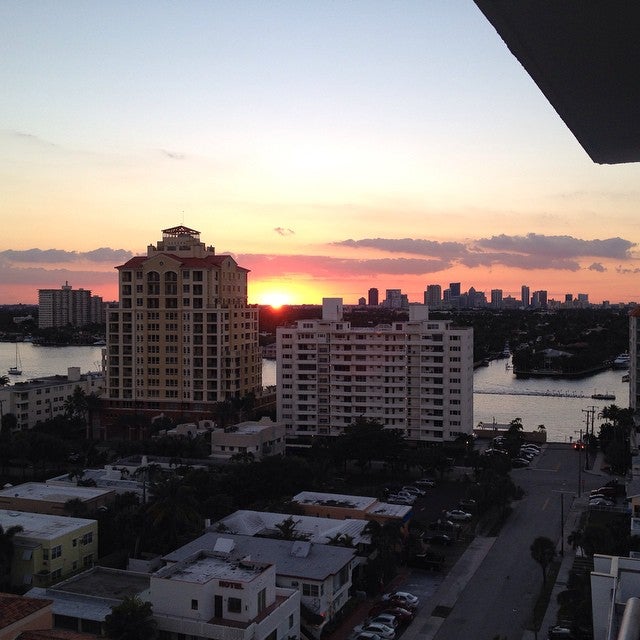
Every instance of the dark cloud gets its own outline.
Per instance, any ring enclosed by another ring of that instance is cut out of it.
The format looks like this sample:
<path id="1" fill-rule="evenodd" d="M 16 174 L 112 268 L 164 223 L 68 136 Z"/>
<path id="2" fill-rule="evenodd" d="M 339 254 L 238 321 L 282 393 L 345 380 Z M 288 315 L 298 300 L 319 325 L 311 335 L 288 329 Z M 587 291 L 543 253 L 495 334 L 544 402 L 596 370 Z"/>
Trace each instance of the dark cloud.
<path id="1" fill-rule="evenodd" d="M 474 245 L 479 248 L 488 250 L 513 252 L 532 255 L 543 255 L 561 258 L 580 257 L 598 257 L 620 259 L 631 259 L 630 251 L 636 244 L 618 237 L 601 240 L 584 240 L 568 236 L 549 236 L 531 233 L 524 236 L 508 236 L 503 234 L 477 240 Z"/>
<path id="2" fill-rule="evenodd" d="M 631 273 L 635 274 L 636 273 L 640 273 L 640 268 L 625 268 L 621 266 L 617 266 L 616 268 L 616 272 L 620 274 L 627 274 Z"/>
<path id="3" fill-rule="evenodd" d="M 282 236 L 289 236 L 294 235 L 295 231 L 289 228 L 277 227 L 273 230 L 277 233 Z"/>
<path id="4" fill-rule="evenodd" d="M 588 268 L 589 270 L 599 272 L 605 272 L 608 270 L 600 263 L 592 263 Z"/>
<path id="5" fill-rule="evenodd" d="M 332 243 L 336 246 L 343 246 L 355 248 L 373 248 L 394 253 L 407 253 L 415 255 L 424 255 L 432 257 L 442 257 L 447 259 L 451 259 L 467 254 L 467 248 L 463 243 L 455 242 L 442 242 L 419 239 L 406 238 L 400 239 L 374 238 L 370 239 L 355 240 L 351 239 L 343 241 Z"/>
<path id="6" fill-rule="evenodd" d="M 480 267 L 504 266 L 512 268 L 529 269 L 549 269 L 575 271 L 581 270 L 580 264 L 574 260 L 563 258 L 558 258 L 541 255 L 526 255 L 507 253 L 485 253 L 478 252 L 471 253 L 459 260 L 459 263 L 469 268 Z"/>
<path id="7" fill-rule="evenodd" d="M 122 263 L 132 257 L 133 253 L 129 251 L 121 249 L 113 249 L 104 247 L 85 252 L 68 251 L 55 249 L 48 249 L 44 250 L 35 248 L 24 250 L 10 250 L 0 251 L 0 258 L 3 262 L 16 263 L 47 264 L 65 263 L 83 261 L 87 261 L 99 263 L 116 264 Z"/>
<path id="8" fill-rule="evenodd" d="M 393 258 L 371 259 L 339 258 L 329 256 L 313 255 L 280 255 L 258 254 L 242 254 L 237 256 L 239 263 L 264 277 L 272 277 L 290 274 L 303 273 L 312 273 L 324 277 L 343 277 L 347 274 L 354 275 L 378 275 L 382 274 L 401 275 L 422 275 L 446 270 L 453 265 L 450 261 L 436 259 L 432 260 L 413 258 Z"/>

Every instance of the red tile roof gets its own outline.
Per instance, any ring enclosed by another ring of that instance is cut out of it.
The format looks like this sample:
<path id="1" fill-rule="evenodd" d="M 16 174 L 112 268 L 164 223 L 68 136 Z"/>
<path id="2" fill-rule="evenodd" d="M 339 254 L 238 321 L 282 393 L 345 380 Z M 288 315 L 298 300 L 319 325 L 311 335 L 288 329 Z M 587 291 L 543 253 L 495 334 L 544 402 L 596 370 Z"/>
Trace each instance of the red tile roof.
<path id="1" fill-rule="evenodd" d="M 183 266 L 192 268 L 196 267 L 205 268 L 221 265 L 226 258 L 229 258 L 235 262 L 232 256 L 224 254 L 208 256 L 204 258 L 188 257 L 183 257 L 173 254 L 160 252 L 151 256 L 137 256 L 132 258 L 124 264 L 114 268 L 121 270 L 125 268 L 130 269 L 141 267 L 144 262 L 157 256 L 166 256 L 176 260 Z M 237 268 L 243 271 L 250 271 L 242 267 Z"/>
<path id="2" fill-rule="evenodd" d="M 4 628 L 19 621 L 52 604 L 53 600 L 48 600 L 32 598 L 10 594 L 0 593 L 0 629 Z"/>

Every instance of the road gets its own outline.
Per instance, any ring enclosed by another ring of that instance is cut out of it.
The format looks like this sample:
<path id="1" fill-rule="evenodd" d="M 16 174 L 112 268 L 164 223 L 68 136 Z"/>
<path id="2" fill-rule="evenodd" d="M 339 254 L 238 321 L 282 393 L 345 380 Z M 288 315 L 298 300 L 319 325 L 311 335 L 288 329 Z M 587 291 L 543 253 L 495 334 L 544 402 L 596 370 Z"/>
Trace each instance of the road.
<path id="1" fill-rule="evenodd" d="M 525 498 L 513 504 L 513 512 L 502 529 L 496 542 L 461 594 L 435 636 L 435 640 L 491 640 L 496 637 L 507 640 L 520 640 L 532 614 L 533 606 L 542 583 L 542 569 L 531 557 L 529 548 L 534 538 L 542 535 L 558 542 L 561 535 L 560 515 L 563 501 L 565 521 L 569 512 L 572 501 L 578 490 L 578 479 L 580 478 L 582 492 L 601 486 L 603 478 L 578 471 L 580 454 L 567 445 L 550 443 L 531 467 L 512 471 L 512 479 L 525 490 Z M 565 540 L 569 532 L 565 531 Z"/>

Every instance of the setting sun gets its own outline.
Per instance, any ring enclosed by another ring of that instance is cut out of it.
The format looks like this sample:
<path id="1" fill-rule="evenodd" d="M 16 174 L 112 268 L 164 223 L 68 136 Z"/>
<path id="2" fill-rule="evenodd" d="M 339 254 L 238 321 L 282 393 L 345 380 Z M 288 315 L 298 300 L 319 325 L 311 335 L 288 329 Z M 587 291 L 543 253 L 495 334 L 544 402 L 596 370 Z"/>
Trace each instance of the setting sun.
<path id="1" fill-rule="evenodd" d="M 268 305 L 275 309 L 282 307 L 284 305 L 291 304 L 291 297 L 288 293 L 270 291 L 266 291 L 259 295 L 258 303 L 264 305 Z"/>

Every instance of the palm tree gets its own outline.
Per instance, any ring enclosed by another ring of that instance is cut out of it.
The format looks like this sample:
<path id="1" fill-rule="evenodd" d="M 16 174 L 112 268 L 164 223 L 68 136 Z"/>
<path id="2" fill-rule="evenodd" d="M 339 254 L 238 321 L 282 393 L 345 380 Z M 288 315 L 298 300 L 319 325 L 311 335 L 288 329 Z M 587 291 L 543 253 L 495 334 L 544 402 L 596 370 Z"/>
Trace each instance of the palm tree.
<path id="1" fill-rule="evenodd" d="M 203 526 L 203 520 L 197 508 L 198 504 L 191 487 L 183 483 L 181 478 L 173 476 L 151 485 L 152 500 L 146 511 L 155 532 L 154 541 L 159 548 L 163 552 L 175 549 L 180 541 L 184 536 L 200 532 Z"/>
<path id="2" fill-rule="evenodd" d="M 581 529 L 577 529 L 570 534 L 567 538 L 567 543 L 570 544 L 573 550 L 579 549 L 581 555 L 584 555 L 584 551 L 582 546 L 584 537 L 584 533 Z"/>
<path id="3" fill-rule="evenodd" d="M 543 578 L 543 584 L 546 584 L 547 570 L 548 566 L 553 560 L 555 556 L 555 545 L 548 537 L 541 536 L 534 539 L 534 540 L 530 547 L 531 557 L 541 566 Z"/>
<path id="4" fill-rule="evenodd" d="M 150 602 L 143 602 L 138 596 L 126 596 L 120 605 L 112 607 L 112 612 L 106 616 L 105 623 L 106 635 L 113 640 L 153 640 L 157 635 L 157 625 L 152 613 L 152 606 Z"/>
<path id="5" fill-rule="evenodd" d="M 284 540 L 295 540 L 304 539 L 305 536 L 297 532 L 296 528 L 301 521 L 299 520 L 294 520 L 293 516 L 290 516 L 281 522 L 274 525 L 279 532 L 279 537 Z"/>
<path id="6" fill-rule="evenodd" d="M 7 386 L 10 382 L 10 378 L 6 375 L 0 375 L 0 387 L 2 387 Z"/>
<path id="7" fill-rule="evenodd" d="M 11 526 L 5 530 L 0 524 L 0 587 L 4 588 L 10 584 L 11 580 L 11 567 L 14 550 L 14 539 L 15 535 L 23 531 L 23 527 L 19 525 Z"/>

